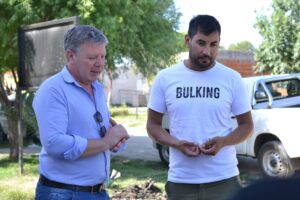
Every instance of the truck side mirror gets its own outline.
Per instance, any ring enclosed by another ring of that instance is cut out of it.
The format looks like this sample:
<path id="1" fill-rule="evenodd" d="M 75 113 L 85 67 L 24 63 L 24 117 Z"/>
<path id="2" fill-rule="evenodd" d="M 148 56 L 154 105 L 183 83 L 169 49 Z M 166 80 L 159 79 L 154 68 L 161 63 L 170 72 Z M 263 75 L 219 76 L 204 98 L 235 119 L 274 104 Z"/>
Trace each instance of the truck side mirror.
<path id="1" fill-rule="evenodd" d="M 266 93 L 263 91 L 256 91 L 255 94 L 255 99 L 257 100 L 261 100 L 259 101 L 263 100 L 267 100 L 267 98 L 268 98 Z"/>

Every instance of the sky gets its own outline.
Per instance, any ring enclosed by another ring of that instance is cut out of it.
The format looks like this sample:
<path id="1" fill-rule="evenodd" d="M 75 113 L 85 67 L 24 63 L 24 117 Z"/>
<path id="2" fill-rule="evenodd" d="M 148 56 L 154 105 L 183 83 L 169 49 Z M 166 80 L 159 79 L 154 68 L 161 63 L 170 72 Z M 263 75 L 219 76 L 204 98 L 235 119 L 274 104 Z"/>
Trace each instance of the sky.
<path id="1" fill-rule="evenodd" d="M 187 32 L 190 19 L 194 16 L 198 14 L 207 14 L 212 15 L 220 22 L 221 28 L 221 41 L 220 45 L 226 48 L 228 48 L 230 44 L 235 44 L 244 41 L 248 41 L 256 47 L 258 47 L 262 40 L 262 39 L 257 29 L 253 28 L 256 21 L 256 12 L 269 16 L 271 8 L 272 0 L 174 0 L 177 10 L 182 13 L 180 20 L 180 25 L 179 27 L 181 32 Z"/>

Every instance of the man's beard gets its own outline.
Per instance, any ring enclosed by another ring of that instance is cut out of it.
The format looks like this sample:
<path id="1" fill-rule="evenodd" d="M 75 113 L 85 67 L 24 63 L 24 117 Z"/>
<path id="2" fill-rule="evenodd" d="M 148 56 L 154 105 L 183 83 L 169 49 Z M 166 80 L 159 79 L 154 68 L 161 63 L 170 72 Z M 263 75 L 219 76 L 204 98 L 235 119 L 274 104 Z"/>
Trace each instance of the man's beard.
<path id="1" fill-rule="evenodd" d="M 190 50 L 190 59 L 193 65 L 198 68 L 198 69 L 203 70 L 209 69 L 214 62 L 214 59 L 211 57 L 206 55 L 200 56 L 194 55 Z"/>

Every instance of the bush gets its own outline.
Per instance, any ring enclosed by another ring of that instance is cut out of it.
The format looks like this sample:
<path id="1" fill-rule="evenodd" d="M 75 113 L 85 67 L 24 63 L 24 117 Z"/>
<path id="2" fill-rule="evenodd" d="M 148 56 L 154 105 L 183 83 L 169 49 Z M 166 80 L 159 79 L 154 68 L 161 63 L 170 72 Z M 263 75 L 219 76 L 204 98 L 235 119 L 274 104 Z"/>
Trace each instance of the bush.
<path id="1" fill-rule="evenodd" d="M 33 112 L 32 104 L 34 96 L 35 95 L 34 92 L 26 92 L 24 96 L 25 96 L 24 109 L 23 115 L 23 119 L 26 129 L 26 137 L 24 138 L 26 141 L 30 141 L 36 144 L 40 144 L 39 136 L 38 131 L 38 127 L 34 111 Z"/>
<path id="2" fill-rule="evenodd" d="M 123 106 L 114 106 L 110 107 L 110 112 L 112 117 L 118 116 L 122 115 L 120 116 L 124 116 L 129 115 L 128 107 L 125 105 L 121 105 Z"/>

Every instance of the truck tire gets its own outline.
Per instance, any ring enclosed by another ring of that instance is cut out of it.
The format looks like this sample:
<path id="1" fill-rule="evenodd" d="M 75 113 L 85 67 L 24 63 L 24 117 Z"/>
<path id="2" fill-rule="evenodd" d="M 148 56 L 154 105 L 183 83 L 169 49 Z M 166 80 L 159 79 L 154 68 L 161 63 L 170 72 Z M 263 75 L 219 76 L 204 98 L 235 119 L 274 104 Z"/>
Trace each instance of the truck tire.
<path id="1" fill-rule="evenodd" d="M 159 156 L 162 162 L 168 167 L 169 163 L 169 147 L 164 146 L 160 145 L 158 147 Z"/>
<path id="2" fill-rule="evenodd" d="M 258 160 L 260 168 L 263 173 L 264 176 L 271 178 L 283 178 L 290 177 L 294 174 L 295 170 L 293 168 L 291 164 L 291 162 L 281 142 L 277 141 L 272 141 L 265 143 L 260 149 L 258 155 Z"/>

